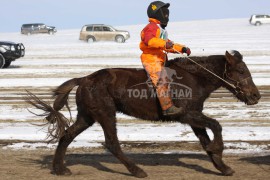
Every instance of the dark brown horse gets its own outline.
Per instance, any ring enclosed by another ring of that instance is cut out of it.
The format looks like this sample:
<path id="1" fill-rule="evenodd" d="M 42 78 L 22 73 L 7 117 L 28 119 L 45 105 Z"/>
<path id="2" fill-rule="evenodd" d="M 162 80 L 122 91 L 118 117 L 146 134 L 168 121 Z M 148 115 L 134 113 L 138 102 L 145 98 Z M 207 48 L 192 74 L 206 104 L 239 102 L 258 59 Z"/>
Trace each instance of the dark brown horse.
<path id="1" fill-rule="evenodd" d="M 64 165 L 64 157 L 68 146 L 73 140 L 78 135 L 96 122 L 100 124 L 103 129 L 105 137 L 105 144 L 109 151 L 119 159 L 134 176 L 139 177 L 145 177 L 148 175 L 131 160 L 125 156 L 121 149 L 117 135 L 116 124 L 116 112 L 119 112 L 142 119 L 154 121 L 172 121 L 189 124 L 200 141 L 203 148 L 207 153 L 215 166 L 223 175 L 231 175 L 235 172 L 223 162 L 222 155 L 224 147 L 222 137 L 222 128 L 217 120 L 207 117 L 202 113 L 204 102 L 210 95 L 214 91 L 221 87 L 225 87 L 231 92 L 241 101 L 249 105 L 257 104 L 260 98 L 260 94 L 257 88 L 254 84 L 250 73 L 246 65 L 243 61 L 242 55 L 237 51 L 228 52 L 224 55 L 216 55 L 205 57 L 192 57 L 193 60 L 210 70 L 220 77 L 229 83 L 227 83 L 207 72 L 190 61 L 186 58 L 177 58 L 170 61 L 169 67 L 174 77 L 169 77 L 171 93 L 175 105 L 185 107 L 187 111 L 185 115 L 174 117 L 163 117 L 161 108 L 149 81 L 146 72 L 142 69 L 130 69 L 126 68 L 104 69 L 98 71 L 88 76 L 80 78 L 75 78 L 65 82 L 54 91 L 55 99 L 53 107 L 44 102 L 34 95 L 29 92 L 28 102 L 38 108 L 43 110 L 49 123 L 54 124 L 53 128 L 48 133 L 55 139 L 59 139 L 59 143 L 54 156 L 53 165 L 53 172 L 58 175 L 71 174 L 70 170 Z M 67 102 L 70 91 L 77 86 L 76 101 L 78 113 L 76 122 L 69 127 L 68 119 L 59 112 Z M 210 139 L 205 128 L 211 129 L 214 136 L 213 140 Z M 177 72 L 177 78 L 176 76 L 174 72 Z"/>

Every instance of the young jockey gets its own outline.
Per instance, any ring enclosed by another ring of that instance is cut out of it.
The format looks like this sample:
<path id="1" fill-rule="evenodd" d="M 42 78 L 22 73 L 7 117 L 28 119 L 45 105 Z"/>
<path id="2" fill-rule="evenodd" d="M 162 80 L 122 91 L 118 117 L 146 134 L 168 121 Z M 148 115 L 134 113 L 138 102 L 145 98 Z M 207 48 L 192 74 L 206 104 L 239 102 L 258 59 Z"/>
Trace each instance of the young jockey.
<path id="1" fill-rule="evenodd" d="M 159 100 L 161 107 L 163 111 L 163 115 L 167 116 L 184 114 L 185 112 L 184 108 L 182 107 L 179 108 L 173 105 L 172 99 L 169 92 L 168 83 L 164 83 L 159 82 L 159 79 L 167 79 L 162 77 L 167 76 L 164 66 L 167 59 L 167 53 L 177 53 L 176 51 L 183 53 L 185 53 L 189 56 L 191 53 L 190 49 L 180 44 L 175 44 L 168 39 L 168 35 L 165 29 L 169 21 L 169 8 L 170 4 L 159 1 L 153 1 L 148 7 L 147 12 L 149 19 L 149 23 L 141 32 L 141 37 L 140 48 L 142 51 L 141 59 L 142 63 L 152 82 L 156 90 L 157 96 Z"/>

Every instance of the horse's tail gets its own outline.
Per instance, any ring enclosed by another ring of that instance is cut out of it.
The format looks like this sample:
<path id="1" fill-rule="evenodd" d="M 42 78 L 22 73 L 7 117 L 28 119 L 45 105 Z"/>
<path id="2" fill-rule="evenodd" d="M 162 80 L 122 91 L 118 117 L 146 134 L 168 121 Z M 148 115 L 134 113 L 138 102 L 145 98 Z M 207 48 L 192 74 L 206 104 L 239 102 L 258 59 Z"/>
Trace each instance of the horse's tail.
<path id="1" fill-rule="evenodd" d="M 25 98 L 26 102 L 43 111 L 43 113 L 42 114 L 38 114 L 34 113 L 31 111 L 30 112 L 38 116 L 44 116 L 47 121 L 44 125 L 49 125 L 47 138 L 48 138 L 50 143 L 51 142 L 57 140 L 58 140 L 65 134 L 65 130 L 69 127 L 71 122 L 72 122 L 72 118 L 68 119 L 61 113 L 59 111 L 66 105 L 67 108 L 70 114 L 70 109 L 68 105 L 68 98 L 69 94 L 74 87 L 79 85 L 80 83 L 81 78 L 76 78 L 69 80 L 64 83 L 61 85 L 55 90 L 54 91 L 54 95 L 55 99 L 52 107 L 49 103 L 45 102 L 39 98 L 35 95 L 28 91 L 27 92 L 28 96 Z"/>

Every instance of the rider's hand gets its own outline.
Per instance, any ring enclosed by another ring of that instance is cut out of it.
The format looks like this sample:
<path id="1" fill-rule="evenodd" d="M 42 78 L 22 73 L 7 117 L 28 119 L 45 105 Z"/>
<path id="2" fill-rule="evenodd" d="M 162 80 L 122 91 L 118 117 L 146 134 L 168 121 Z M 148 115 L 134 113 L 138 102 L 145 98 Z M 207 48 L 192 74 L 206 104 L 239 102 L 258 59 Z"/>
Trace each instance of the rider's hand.
<path id="1" fill-rule="evenodd" d="M 183 47 L 182 49 L 182 53 L 186 53 L 188 57 L 191 53 L 191 50 L 187 47 Z"/>
<path id="2" fill-rule="evenodd" d="M 174 44 L 172 41 L 167 41 L 165 47 L 167 49 L 172 49 Z"/>

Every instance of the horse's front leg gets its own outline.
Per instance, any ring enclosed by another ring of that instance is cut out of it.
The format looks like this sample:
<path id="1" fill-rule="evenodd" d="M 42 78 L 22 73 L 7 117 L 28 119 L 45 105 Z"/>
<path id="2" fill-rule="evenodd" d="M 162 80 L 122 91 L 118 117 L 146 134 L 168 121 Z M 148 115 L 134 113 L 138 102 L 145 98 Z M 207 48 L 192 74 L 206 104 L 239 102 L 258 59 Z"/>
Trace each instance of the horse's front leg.
<path id="1" fill-rule="evenodd" d="M 206 146 L 205 149 L 210 152 L 212 152 L 216 154 L 222 154 L 224 147 L 222 135 L 222 128 L 218 121 L 214 119 L 208 117 L 202 114 L 201 112 L 193 111 L 194 112 L 189 112 L 185 117 L 184 123 L 186 123 L 195 128 L 199 128 L 203 129 L 208 128 L 212 131 L 214 136 L 213 141 L 209 141 Z"/>
<path id="2" fill-rule="evenodd" d="M 205 150 L 216 168 L 222 172 L 222 174 L 229 176 L 229 175 L 233 175 L 234 171 L 222 161 L 222 152 L 220 152 L 217 154 L 208 150 L 208 146 L 211 142 L 209 137 L 205 128 L 199 128 L 191 126 L 196 136 L 198 137 L 203 148 Z"/>

